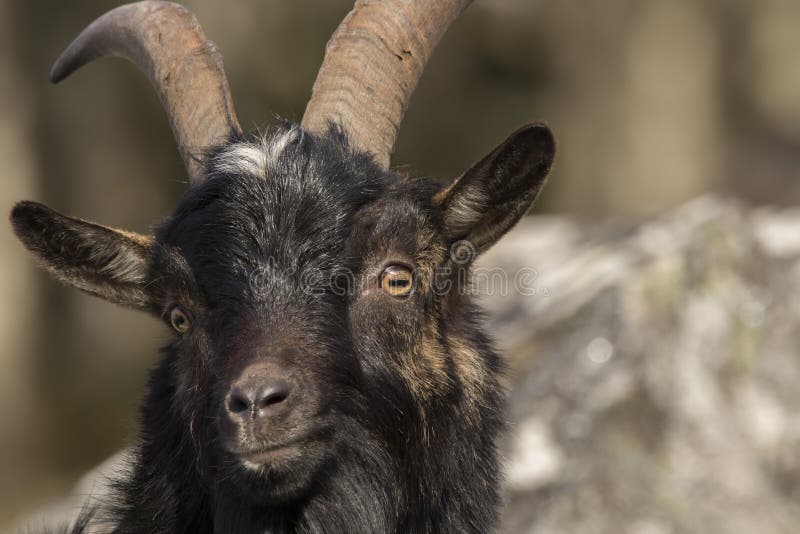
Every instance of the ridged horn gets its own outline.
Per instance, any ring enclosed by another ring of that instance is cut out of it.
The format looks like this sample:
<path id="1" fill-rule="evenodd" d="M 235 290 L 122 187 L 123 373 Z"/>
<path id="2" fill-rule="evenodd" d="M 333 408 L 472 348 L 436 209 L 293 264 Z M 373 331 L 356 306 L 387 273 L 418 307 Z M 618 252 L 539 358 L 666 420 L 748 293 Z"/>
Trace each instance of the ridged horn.
<path id="1" fill-rule="evenodd" d="M 331 122 L 341 126 L 356 146 L 372 153 L 379 164 L 388 168 L 401 122 L 412 94 L 432 53 L 449 26 L 471 2 L 471 0 L 357 0 L 352 10 L 343 20 L 328 42 L 324 59 L 316 80 L 302 122 L 303 126 L 312 131 L 324 131 Z"/>
<path id="2" fill-rule="evenodd" d="M 189 175 L 190 183 L 195 184 L 202 180 L 203 156 L 208 149 L 224 142 L 241 132 L 234 110 L 229 87 L 224 71 L 222 57 L 215 45 L 207 39 L 195 17 L 184 7 L 171 2 L 148 0 L 118 7 L 104 14 L 93 22 L 67 47 L 54 64 L 50 76 L 52 82 L 57 83 L 82 66 L 95 59 L 108 56 L 122 57 L 130 61 L 146 74 L 151 84 L 156 90 L 167 113 L 171 127 Z"/>

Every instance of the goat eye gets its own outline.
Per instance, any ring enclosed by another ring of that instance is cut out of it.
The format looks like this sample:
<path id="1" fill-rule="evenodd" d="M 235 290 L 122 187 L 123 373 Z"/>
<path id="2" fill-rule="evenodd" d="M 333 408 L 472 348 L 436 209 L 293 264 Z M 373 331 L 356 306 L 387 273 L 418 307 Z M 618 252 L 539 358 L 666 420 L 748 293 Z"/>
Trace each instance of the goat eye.
<path id="1" fill-rule="evenodd" d="M 411 292 L 413 288 L 413 280 L 412 271 L 404 266 L 396 265 L 391 265 L 383 270 L 380 279 L 380 283 L 382 290 L 391 295 L 397 297 L 401 297 L 408 296 Z"/>
<path id="2" fill-rule="evenodd" d="M 189 330 L 190 324 L 191 324 L 187 314 L 178 306 L 175 306 L 170 313 L 170 321 L 173 328 L 178 332 L 182 334 Z"/>

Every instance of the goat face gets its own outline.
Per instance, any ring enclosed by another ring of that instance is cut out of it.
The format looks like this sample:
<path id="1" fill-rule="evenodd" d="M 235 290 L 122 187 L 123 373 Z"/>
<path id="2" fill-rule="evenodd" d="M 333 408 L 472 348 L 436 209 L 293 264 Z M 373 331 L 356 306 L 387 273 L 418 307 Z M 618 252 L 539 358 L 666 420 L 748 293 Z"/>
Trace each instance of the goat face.
<path id="1" fill-rule="evenodd" d="M 232 142 L 208 158 L 206 181 L 187 191 L 173 215 L 160 224 L 154 238 L 138 236 L 60 215 L 37 203 L 20 203 L 11 218 L 20 238 L 58 278 L 103 298 L 155 312 L 175 329 L 175 337 L 168 350 L 174 390 L 171 409 L 179 413 L 183 428 L 210 467 L 206 475 L 233 483 L 249 496 L 269 502 L 293 499 L 312 488 L 321 472 L 348 440 L 375 440 L 400 445 L 409 427 L 424 431 L 425 410 L 449 400 L 478 392 L 490 369 L 454 346 L 466 259 L 452 257 L 453 245 L 470 244 L 474 253 L 482 252 L 519 219 L 539 191 L 551 163 L 554 145 L 548 129 L 535 125 L 523 128 L 445 190 L 428 180 L 414 179 L 378 168 L 367 154 L 349 149 L 345 136 L 334 129 L 319 137 L 289 126 L 257 142 Z"/>

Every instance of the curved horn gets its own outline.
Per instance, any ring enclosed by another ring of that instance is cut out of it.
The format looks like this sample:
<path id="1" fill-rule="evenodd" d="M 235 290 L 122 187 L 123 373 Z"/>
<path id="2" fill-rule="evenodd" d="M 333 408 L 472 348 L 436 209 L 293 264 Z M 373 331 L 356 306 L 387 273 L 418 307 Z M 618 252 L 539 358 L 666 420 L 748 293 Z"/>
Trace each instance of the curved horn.
<path id="1" fill-rule="evenodd" d="M 385 168 L 389 166 L 390 159 L 401 122 L 412 94 L 431 54 L 448 27 L 472 0 L 357 0 L 353 9 L 344 19 L 327 44 L 326 53 L 302 121 L 303 126 L 312 131 L 321 131 L 327 128 L 329 122 L 338 123 L 348 134 L 354 144 L 373 153 L 377 162 Z"/>
<path id="2" fill-rule="evenodd" d="M 186 8 L 170 2 L 149 0 L 118 7 L 104 14 L 88 26 L 62 53 L 51 70 L 51 82 L 57 83 L 82 66 L 97 58 L 109 56 L 122 57 L 132 62 L 145 73 L 158 93 L 167 114 L 192 184 L 202 180 L 202 156 L 207 149 L 225 141 L 241 132 L 233 107 L 230 91 L 224 72 L 222 58 L 215 45 L 207 39 L 195 17 Z"/>

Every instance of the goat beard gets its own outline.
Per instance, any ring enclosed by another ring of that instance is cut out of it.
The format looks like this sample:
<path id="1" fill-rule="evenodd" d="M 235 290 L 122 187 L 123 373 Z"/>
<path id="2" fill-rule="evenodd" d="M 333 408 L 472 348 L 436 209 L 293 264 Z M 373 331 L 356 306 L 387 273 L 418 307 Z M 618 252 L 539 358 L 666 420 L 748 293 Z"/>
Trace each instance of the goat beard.
<path id="1" fill-rule="evenodd" d="M 255 469 L 245 467 L 238 458 L 228 457 L 217 475 L 218 482 L 213 496 L 215 532 L 267 532 L 272 533 L 337 531 L 368 532 L 392 532 L 397 516 L 397 498 L 387 481 L 392 479 L 392 462 L 378 442 L 352 422 L 344 423 L 332 442 L 316 442 L 320 450 L 289 463 Z"/>

